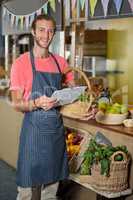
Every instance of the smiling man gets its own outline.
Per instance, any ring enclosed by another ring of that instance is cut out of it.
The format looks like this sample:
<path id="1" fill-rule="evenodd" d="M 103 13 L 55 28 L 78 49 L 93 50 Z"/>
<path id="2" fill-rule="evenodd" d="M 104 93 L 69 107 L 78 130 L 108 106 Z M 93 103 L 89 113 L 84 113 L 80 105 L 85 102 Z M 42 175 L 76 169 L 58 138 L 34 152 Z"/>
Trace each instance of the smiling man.
<path id="1" fill-rule="evenodd" d="M 68 66 L 66 60 L 60 56 L 49 52 L 49 46 L 54 36 L 56 27 L 55 21 L 50 17 L 46 15 L 40 15 L 32 22 L 31 32 L 34 39 L 34 45 L 30 52 L 26 52 L 16 59 L 12 66 L 11 73 L 11 84 L 10 88 L 12 96 L 13 105 L 16 110 L 24 113 L 24 117 L 21 130 L 18 160 L 17 171 L 17 183 L 19 192 L 17 198 L 19 200 L 38 200 L 43 199 L 47 200 L 46 193 L 48 193 L 47 189 L 54 185 L 53 196 L 48 198 L 56 199 L 56 187 L 59 181 L 68 177 L 68 163 L 66 151 L 65 136 L 62 118 L 60 114 L 59 109 L 56 105 L 57 101 L 51 97 L 52 93 L 56 90 L 61 89 L 62 85 L 62 73 L 67 70 Z M 69 85 L 74 85 L 73 75 L 70 71 L 65 78 L 65 83 Z M 41 195 L 42 188 L 47 191 Z"/>

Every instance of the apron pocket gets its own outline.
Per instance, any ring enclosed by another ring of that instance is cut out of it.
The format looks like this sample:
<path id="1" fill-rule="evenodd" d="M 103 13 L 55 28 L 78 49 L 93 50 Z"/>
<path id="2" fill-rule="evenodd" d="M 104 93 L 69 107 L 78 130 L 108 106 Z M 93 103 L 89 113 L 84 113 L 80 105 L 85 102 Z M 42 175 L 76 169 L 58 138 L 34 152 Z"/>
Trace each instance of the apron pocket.
<path id="1" fill-rule="evenodd" d="M 44 117 L 45 116 L 43 116 L 36 120 L 36 124 L 40 132 L 40 134 L 49 134 L 47 135 L 51 134 L 55 134 L 57 129 L 57 120 L 56 116 L 50 116 L 52 115 L 48 116 L 48 115 Z"/>

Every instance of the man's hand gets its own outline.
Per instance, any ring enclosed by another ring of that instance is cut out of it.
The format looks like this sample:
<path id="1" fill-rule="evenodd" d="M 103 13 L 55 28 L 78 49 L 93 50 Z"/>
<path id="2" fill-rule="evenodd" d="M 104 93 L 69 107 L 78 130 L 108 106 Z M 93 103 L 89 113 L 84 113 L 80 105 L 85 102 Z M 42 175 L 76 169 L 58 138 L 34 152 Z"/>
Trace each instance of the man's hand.
<path id="1" fill-rule="evenodd" d="M 40 97 L 36 99 L 35 98 L 35 103 L 36 107 L 44 109 L 46 111 L 52 108 L 57 104 L 57 100 L 56 99 L 52 97 L 48 97 L 44 95 Z"/>

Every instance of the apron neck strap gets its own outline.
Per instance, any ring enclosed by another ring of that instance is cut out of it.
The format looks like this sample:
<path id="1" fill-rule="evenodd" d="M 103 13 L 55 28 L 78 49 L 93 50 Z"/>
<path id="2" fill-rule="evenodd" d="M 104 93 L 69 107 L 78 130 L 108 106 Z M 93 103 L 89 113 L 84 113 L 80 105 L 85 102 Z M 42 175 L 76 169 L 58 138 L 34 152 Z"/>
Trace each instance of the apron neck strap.
<path id="1" fill-rule="evenodd" d="M 57 66 L 59 73 L 62 74 L 59 64 L 55 56 L 50 52 L 49 53 L 55 62 Z"/>
<path id="2" fill-rule="evenodd" d="M 30 51 L 30 59 L 32 67 L 33 72 L 36 72 L 34 59 L 33 50 L 32 48 Z"/>
<path id="3" fill-rule="evenodd" d="M 33 49 L 31 49 L 30 52 L 30 58 L 32 66 L 33 73 L 34 72 L 36 72 L 35 63 L 34 58 Z M 59 73 L 62 74 L 59 64 L 57 60 L 54 55 L 50 52 L 49 53 L 55 62 L 57 66 Z"/>

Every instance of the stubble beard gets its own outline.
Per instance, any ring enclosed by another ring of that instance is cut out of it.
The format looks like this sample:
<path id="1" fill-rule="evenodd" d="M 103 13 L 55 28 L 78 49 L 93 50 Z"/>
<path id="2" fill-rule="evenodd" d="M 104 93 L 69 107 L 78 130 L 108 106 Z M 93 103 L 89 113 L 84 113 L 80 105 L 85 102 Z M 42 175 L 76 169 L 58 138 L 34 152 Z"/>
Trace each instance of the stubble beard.
<path id="1" fill-rule="evenodd" d="M 52 39 L 48 42 L 46 46 L 43 46 L 39 40 L 38 38 L 34 37 L 34 41 L 38 47 L 42 48 L 43 49 L 48 49 L 52 41 Z"/>

